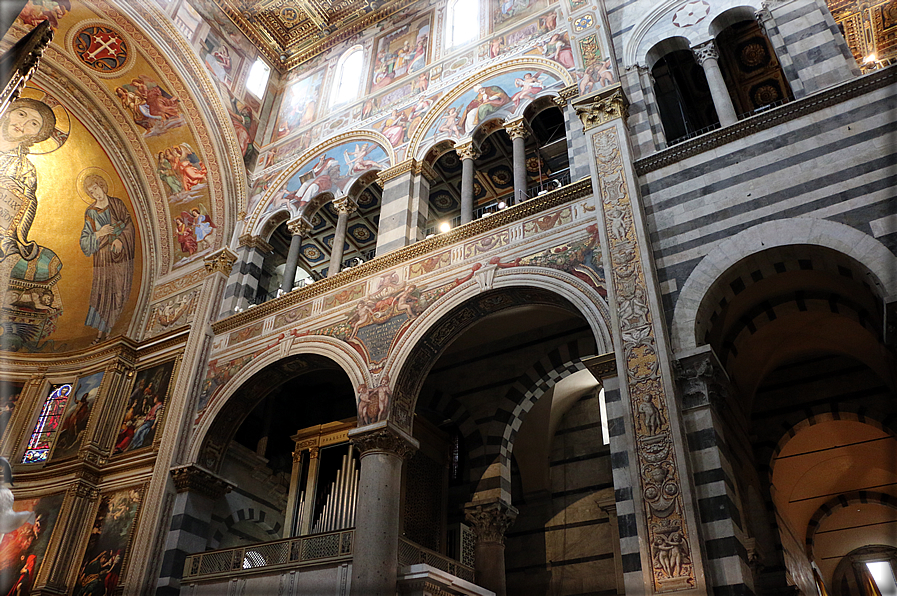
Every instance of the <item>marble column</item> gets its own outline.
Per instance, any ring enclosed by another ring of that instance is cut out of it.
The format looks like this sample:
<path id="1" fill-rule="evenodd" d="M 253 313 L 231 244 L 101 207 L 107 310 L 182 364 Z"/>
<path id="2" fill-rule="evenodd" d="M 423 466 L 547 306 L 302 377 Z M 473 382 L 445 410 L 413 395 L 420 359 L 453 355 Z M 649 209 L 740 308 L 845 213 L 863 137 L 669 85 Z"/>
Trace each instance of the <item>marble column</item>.
<path id="1" fill-rule="evenodd" d="M 475 561 L 476 583 L 481 586 L 492 591 L 498 596 L 506 596 L 505 553 L 504 539 L 506 531 L 514 522 L 518 513 L 517 509 L 498 499 L 493 500 L 468 503 L 465 507 L 465 518 L 471 523 L 477 538 L 475 550 Z"/>
<path id="2" fill-rule="evenodd" d="M 721 126 L 725 127 L 737 122 L 737 116 L 727 87 L 718 63 L 719 55 L 713 40 L 691 47 L 698 63 L 703 67 L 711 95 Z"/>
<path id="3" fill-rule="evenodd" d="M 462 164 L 461 203 L 461 225 L 468 223 L 473 220 L 473 194 L 474 172 L 474 159 L 478 156 L 472 140 L 455 146 L 455 150 L 461 160 Z"/>
<path id="4" fill-rule="evenodd" d="M 333 200 L 333 204 L 337 210 L 338 214 L 338 218 L 331 253 L 331 257 L 328 270 L 328 277 L 331 277 L 339 273 L 342 263 L 348 220 L 351 213 L 354 213 L 357 207 L 348 197 L 342 197 Z"/>
<path id="5" fill-rule="evenodd" d="M 291 239 L 286 263 L 284 271 L 281 289 L 285 293 L 292 291 L 298 266 L 299 255 L 303 236 L 307 233 L 310 228 L 309 224 L 300 218 L 296 218 L 287 222 L 287 227 L 291 235 Z"/>
<path id="6" fill-rule="evenodd" d="M 505 123 L 504 127 L 512 141 L 513 155 L 513 170 L 514 196 L 513 200 L 509 202 L 509 205 L 517 204 L 524 201 L 528 198 L 526 192 L 526 174 L 525 141 L 528 131 L 524 119 L 521 117 Z"/>
<path id="7" fill-rule="evenodd" d="M 401 520 L 402 467 L 404 461 L 410 458 L 419 446 L 419 442 L 386 420 L 379 423 L 351 431 L 348 436 L 360 453 L 360 474 L 356 510 L 356 524 L 351 589 L 351 596 L 391 596 L 396 595 L 398 558 L 398 542 Z"/>

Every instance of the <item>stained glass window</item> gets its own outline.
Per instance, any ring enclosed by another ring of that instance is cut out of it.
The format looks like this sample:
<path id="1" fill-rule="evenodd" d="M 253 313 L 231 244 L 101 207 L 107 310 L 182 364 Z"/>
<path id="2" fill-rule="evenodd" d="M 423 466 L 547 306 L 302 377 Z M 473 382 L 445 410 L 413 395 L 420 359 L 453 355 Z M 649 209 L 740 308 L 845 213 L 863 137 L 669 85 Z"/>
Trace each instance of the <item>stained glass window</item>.
<path id="1" fill-rule="evenodd" d="M 41 411 L 21 463 L 36 463 L 46 461 L 49 455 L 54 433 L 58 430 L 59 424 L 72 388 L 72 384 L 51 385 L 51 391 Z"/>

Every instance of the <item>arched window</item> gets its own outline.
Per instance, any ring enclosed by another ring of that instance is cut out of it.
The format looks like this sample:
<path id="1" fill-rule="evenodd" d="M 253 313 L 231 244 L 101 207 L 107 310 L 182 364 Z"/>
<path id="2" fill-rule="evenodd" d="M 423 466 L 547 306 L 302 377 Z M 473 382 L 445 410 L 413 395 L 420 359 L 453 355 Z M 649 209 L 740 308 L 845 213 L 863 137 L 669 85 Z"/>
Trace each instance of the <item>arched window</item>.
<path id="1" fill-rule="evenodd" d="M 352 101 L 358 97 L 361 88 L 362 72 L 364 58 L 362 46 L 358 45 L 346 51 L 338 61 L 330 103 L 331 107 L 338 106 Z"/>
<path id="2" fill-rule="evenodd" d="M 44 404 L 33 431 L 21 463 L 34 463 L 46 461 L 53 443 L 54 436 L 58 428 L 69 397 L 72 391 L 72 384 L 64 384 L 51 386 L 51 391 Z"/>
<path id="3" fill-rule="evenodd" d="M 259 57 L 251 68 L 246 83 L 246 87 L 249 92 L 259 99 L 263 98 L 270 74 L 270 67 Z"/>
<path id="4" fill-rule="evenodd" d="M 477 39 L 479 32 L 479 0 L 455 0 L 450 2 L 446 10 L 446 31 L 447 47 L 451 48 L 463 45 Z"/>

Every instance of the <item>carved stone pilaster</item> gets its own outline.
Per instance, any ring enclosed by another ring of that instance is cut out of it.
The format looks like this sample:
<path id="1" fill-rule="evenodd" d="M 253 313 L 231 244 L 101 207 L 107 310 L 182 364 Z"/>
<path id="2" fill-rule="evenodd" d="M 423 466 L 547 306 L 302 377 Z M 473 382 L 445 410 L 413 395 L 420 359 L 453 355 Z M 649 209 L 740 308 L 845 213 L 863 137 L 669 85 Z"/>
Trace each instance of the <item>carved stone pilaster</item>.
<path id="1" fill-rule="evenodd" d="M 260 252 L 266 254 L 273 251 L 273 247 L 259 236 L 255 236 L 248 234 L 243 234 L 238 239 L 238 247 L 246 247 L 258 250 Z"/>
<path id="2" fill-rule="evenodd" d="M 576 113 L 582 121 L 585 132 L 586 131 L 618 118 L 625 120 L 628 116 L 628 102 L 619 83 L 611 87 L 605 88 L 595 93 L 581 98 L 573 103 Z"/>
<path id="3" fill-rule="evenodd" d="M 203 259 L 206 270 L 210 274 L 218 272 L 228 276 L 238 258 L 239 257 L 228 248 L 225 247 L 210 254 Z"/>
<path id="4" fill-rule="evenodd" d="M 512 140 L 518 138 L 526 138 L 529 133 L 523 118 L 521 117 L 504 123 L 504 128 Z"/>
<path id="5" fill-rule="evenodd" d="M 357 428 L 348 435 L 351 442 L 358 450 L 361 456 L 375 452 L 384 452 L 394 454 L 406 460 L 410 459 L 417 450 L 419 442 L 403 431 L 385 421 L 368 427 L 359 432 Z"/>
<path id="6" fill-rule="evenodd" d="M 483 503 L 468 503 L 464 509 L 465 517 L 472 525 L 478 542 L 493 542 L 504 544 L 506 532 L 516 519 L 519 511 L 512 506 L 499 500 Z"/>
<path id="7" fill-rule="evenodd" d="M 719 58 L 719 53 L 715 45 L 713 40 L 710 40 L 692 47 L 695 58 L 699 65 L 703 65 L 705 61 L 709 59 L 718 60 Z"/>
<path id="8" fill-rule="evenodd" d="M 194 464 L 175 467 L 170 470 L 177 493 L 190 492 L 196 492 L 211 499 L 216 500 L 231 490 L 232 484 L 226 480 L 199 466 Z"/>
<path id="9" fill-rule="evenodd" d="M 357 205 L 346 196 L 346 197 L 335 198 L 332 202 L 338 213 L 341 214 L 345 213 L 346 215 L 353 213 L 357 210 Z"/>
<path id="10" fill-rule="evenodd" d="M 460 160 L 474 159 L 478 156 L 478 152 L 474 146 L 472 140 L 459 144 L 455 146 L 455 150 Z"/>

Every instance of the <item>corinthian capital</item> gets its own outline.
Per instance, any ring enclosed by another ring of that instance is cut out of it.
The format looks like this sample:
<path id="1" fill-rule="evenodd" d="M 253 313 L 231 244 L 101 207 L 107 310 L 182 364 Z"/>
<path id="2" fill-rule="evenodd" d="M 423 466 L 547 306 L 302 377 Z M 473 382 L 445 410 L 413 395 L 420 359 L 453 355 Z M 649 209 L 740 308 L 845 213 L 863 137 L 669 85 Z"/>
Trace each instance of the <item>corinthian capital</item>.
<path id="1" fill-rule="evenodd" d="M 518 118 L 504 123 L 504 127 L 509 136 L 512 140 L 518 138 L 526 138 L 528 131 L 523 118 Z"/>
<path id="2" fill-rule="evenodd" d="M 332 200 L 333 204 L 339 214 L 349 214 L 354 213 L 357 209 L 357 205 L 353 202 L 347 197 L 342 197 Z"/>
<path id="3" fill-rule="evenodd" d="M 719 54 L 713 40 L 708 41 L 697 45 L 691 48 L 698 64 L 703 66 L 704 62 L 709 59 L 718 60 L 719 58 Z"/>
<path id="4" fill-rule="evenodd" d="M 410 459 L 419 447 L 419 442 L 408 434 L 386 421 L 373 424 L 362 429 L 356 429 L 349 432 L 349 438 L 351 442 L 359 450 L 361 457 L 376 452 L 393 454 L 405 459 Z"/>
<path id="5" fill-rule="evenodd" d="M 475 159 L 478 155 L 478 151 L 474 148 L 472 140 L 455 146 L 455 150 L 460 160 L 471 159 Z"/>
<path id="6" fill-rule="evenodd" d="M 306 221 L 300 217 L 298 217 L 287 221 L 287 228 L 292 236 L 305 236 L 311 228 L 311 225 Z"/>
<path id="7" fill-rule="evenodd" d="M 515 520 L 518 514 L 518 510 L 512 506 L 500 500 L 488 501 L 490 502 L 469 503 L 464 507 L 465 517 L 472 525 L 477 538 L 478 542 L 496 542 L 504 544 L 505 533 Z"/>

